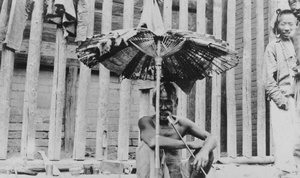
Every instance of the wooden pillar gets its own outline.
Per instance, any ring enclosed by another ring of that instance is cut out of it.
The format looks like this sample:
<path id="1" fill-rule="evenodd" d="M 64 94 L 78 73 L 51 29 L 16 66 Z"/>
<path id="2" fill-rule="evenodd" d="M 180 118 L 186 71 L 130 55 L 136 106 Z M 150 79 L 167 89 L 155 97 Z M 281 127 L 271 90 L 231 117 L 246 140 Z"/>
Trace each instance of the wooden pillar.
<path id="1" fill-rule="evenodd" d="M 66 106 L 65 115 L 65 151 L 68 155 L 73 153 L 74 135 L 75 130 L 76 104 L 76 84 L 78 77 L 78 67 L 76 66 L 70 66 L 68 72 L 67 76 L 66 91 L 66 101 L 65 108 Z"/>
<path id="2" fill-rule="evenodd" d="M 163 18 L 165 30 L 173 29 L 172 28 L 172 0 L 164 0 Z"/>
<path id="3" fill-rule="evenodd" d="M 221 124 L 221 75 L 217 75 L 214 71 L 213 73 L 212 80 L 212 93 L 211 106 L 212 104 L 211 111 L 211 133 L 217 137 L 218 145 L 214 153 L 215 153 L 215 157 L 217 160 L 220 156 L 220 144 Z M 213 34 L 216 38 L 221 39 L 222 21 L 222 0 L 214 0 L 213 7 Z"/>
<path id="4" fill-rule="evenodd" d="M 251 107 L 251 74 L 252 76 L 251 69 L 251 59 L 252 61 L 251 52 L 252 49 L 251 44 L 251 29 L 251 15 L 251 1 L 247 0 L 243 0 L 243 66 L 242 93 L 242 104 L 243 112 L 242 110 L 243 118 L 243 156 L 250 157 L 252 156 L 252 128 Z"/>
<path id="5" fill-rule="evenodd" d="M 237 155 L 237 134 L 236 113 L 236 102 L 235 81 L 235 68 L 232 68 L 232 69 L 226 72 L 226 89 L 227 97 L 226 95 L 227 103 L 227 153 L 229 157 L 236 157 Z M 236 17 L 236 0 L 228 0 L 227 15 L 227 41 L 232 49 L 235 49 L 235 39 Z"/>
<path id="6" fill-rule="evenodd" d="M 102 64 L 100 64 L 99 75 L 99 99 L 98 104 L 99 102 L 98 113 L 97 129 L 96 142 L 96 159 L 99 160 L 107 159 L 107 136 L 108 130 L 107 121 L 107 117 L 109 98 L 109 86 L 110 74 L 109 70 L 105 68 Z M 105 33 L 111 30 L 112 22 L 112 0 L 105 0 L 103 1 L 102 12 L 102 33 Z"/>
<path id="7" fill-rule="evenodd" d="M 207 128 L 205 128 L 206 122 L 205 124 L 206 118 L 206 80 L 204 77 L 204 79 L 196 81 L 196 86 L 195 105 L 195 122 L 200 128 L 205 129 Z M 197 15 L 196 13 L 197 21 L 197 32 L 205 34 L 206 32 L 206 1 L 204 0 L 200 0 L 202 1 L 197 1 Z"/>
<path id="8" fill-rule="evenodd" d="M 2 51 L 1 61 L 0 82 L 0 136 L 1 134 L 0 143 L 0 159 L 6 159 L 7 157 L 8 135 L 9 125 L 10 113 L 11 105 L 10 107 L 11 95 L 11 89 L 13 73 L 14 65 L 14 57 L 15 51 L 3 46 Z"/>
<path id="9" fill-rule="evenodd" d="M 63 29 L 57 25 L 56 40 L 56 45 L 54 63 L 54 67 L 52 87 L 51 103 L 50 112 L 50 122 L 49 135 L 48 158 L 51 160 L 60 160 L 61 145 L 62 125 L 62 120 L 64 116 L 65 92 L 66 67 L 66 55 L 67 47 L 66 40 L 63 34 Z"/>
<path id="10" fill-rule="evenodd" d="M 256 37 L 256 55 L 257 87 L 257 155 L 260 156 L 266 156 L 266 113 L 265 92 L 265 69 L 266 71 L 263 58 L 264 60 L 264 2 L 260 0 L 256 0 L 256 32 L 257 30 Z"/>
<path id="11" fill-rule="evenodd" d="M 43 11 L 44 1 L 35 0 L 34 7 L 32 14 L 30 35 L 27 64 L 26 72 L 25 91 L 24 95 L 23 116 L 22 130 L 21 151 L 21 156 L 29 160 L 34 159 L 35 143 L 36 116 L 37 112 L 37 98 L 38 80 L 40 64 L 40 57 L 41 57 L 40 53 L 42 37 L 43 19 L 42 15 Z"/>
<path id="12" fill-rule="evenodd" d="M 118 160 L 128 160 L 129 146 L 129 141 L 130 123 L 130 119 L 131 87 L 131 81 L 128 79 L 124 79 L 121 83 L 120 90 L 120 109 L 119 122 L 118 143 Z M 124 4 L 123 23 L 123 27 L 124 29 L 128 29 L 133 27 L 133 22 L 134 4 L 134 0 L 124 0 Z"/>
<path id="13" fill-rule="evenodd" d="M 73 154 L 73 158 L 76 160 L 83 160 L 85 159 L 86 137 L 86 113 L 87 97 L 88 87 L 90 82 L 91 74 L 91 69 L 82 63 L 80 63 L 80 68 L 79 79 L 77 106 L 76 112 L 75 129 L 74 147 Z M 87 2 L 86 7 L 88 12 L 86 26 L 87 24 L 87 37 L 92 37 L 94 30 L 94 20 L 95 4 L 95 0 L 88 0 L 90 1 L 85 1 Z"/>
<path id="14" fill-rule="evenodd" d="M 180 0 L 179 5 L 180 6 L 179 11 L 179 29 L 188 31 L 188 1 L 184 0 Z M 187 118 L 187 95 L 183 91 L 178 88 L 178 100 L 177 115 Z M 182 157 L 184 160 L 187 156 L 187 151 L 188 150 L 184 149 L 182 151 Z M 186 140 L 186 137 L 183 138 Z"/>
<path id="15" fill-rule="evenodd" d="M 150 92 L 152 88 L 142 88 L 138 91 L 140 91 L 139 104 L 140 108 L 139 106 L 139 118 L 141 118 L 145 116 L 149 116 L 150 113 L 149 110 L 151 107 L 151 102 L 152 104 L 151 100 L 152 101 L 150 96 Z M 140 142 L 140 131 L 138 134 L 138 142 Z"/>

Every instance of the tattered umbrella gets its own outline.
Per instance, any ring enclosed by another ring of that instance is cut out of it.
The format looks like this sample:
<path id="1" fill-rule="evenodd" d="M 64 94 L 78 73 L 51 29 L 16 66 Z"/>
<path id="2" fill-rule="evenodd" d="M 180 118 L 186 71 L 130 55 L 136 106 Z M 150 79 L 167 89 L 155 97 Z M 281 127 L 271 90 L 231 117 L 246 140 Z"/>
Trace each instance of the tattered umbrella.
<path id="1" fill-rule="evenodd" d="M 200 80 L 211 75 L 212 72 L 219 74 L 237 65 L 238 63 L 238 58 L 235 51 L 228 48 L 227 43 L 221 40 L 215 38 L 211 35 L 201 34 L 189 31 L 171 30 L 164 32 L 162 18 L 156 0 L 145 0 L 140 24 L 137 28 L 131 29 L 111 31 L 107 34 L 96 35 L 90 39 L 83 42 L 77 49 L 78 59 L 89 67 L 93 67 L 99 63 L 101 63 L 107 68 L 124 78 L 133 79 L 152 80 L 156 80 L 156 87 L 158 90 L 161 81 L 166 81 L 175 82 L 184 92 L 189 93 L 196 80 Z M 155 166 L 157 175 L 159 167 L 159 147 L 158 143 L 159 127 L 159 107 L 156 107 L 156 146 L 155 148 L 156 162 Z M 159 106 L 159 91 L 156 96 L 156 106 Z"/>

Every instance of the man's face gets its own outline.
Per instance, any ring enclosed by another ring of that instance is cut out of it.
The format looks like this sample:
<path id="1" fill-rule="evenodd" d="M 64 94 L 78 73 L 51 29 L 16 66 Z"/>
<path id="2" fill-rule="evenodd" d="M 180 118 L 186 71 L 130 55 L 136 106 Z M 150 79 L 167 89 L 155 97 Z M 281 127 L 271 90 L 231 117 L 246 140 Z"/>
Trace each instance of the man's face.
<path id="1" fill-rule="evenodd" d="M 290 7 L 294 14 L 299 20 L 300 18 L 300 0 L 289 0 L 289 3 Z"/>
<path id="2" fill-rule="evenodd" d="M 159 105 L 161 120 L 166 120 L 170 113 L 171 114 L 172 114 L 177 105 L 176 101 L 174 99 L 173 100 L 171 96 L 167 94 L 167 92 L 163 90 L 161 93 L 160 98 L 160 107 Z"/>
<path id="3" fill-rule="evenodd" d="M 280 16 L 278 20 L 279 20 L 278 26 L 278 30 L 281 37 L 281 38 L 286 39 L 294 35 L 296 27 L 296 23 L 297 21 L 294 15 L 292 14 L 284 14 Z"/>

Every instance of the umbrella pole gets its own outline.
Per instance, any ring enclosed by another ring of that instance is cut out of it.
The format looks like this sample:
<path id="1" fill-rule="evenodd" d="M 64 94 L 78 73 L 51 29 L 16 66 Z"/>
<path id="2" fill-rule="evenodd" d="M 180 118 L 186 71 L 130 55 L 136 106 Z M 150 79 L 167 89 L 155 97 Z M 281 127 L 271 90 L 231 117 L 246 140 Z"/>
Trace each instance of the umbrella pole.
<path id="1" fill-rule="evenodd" d="M 155 165 L 155 177 L 158 178 L 159 178 L 160 164 L 159 146 L 159 137 L 160 115 L 159 111 L 160 113 L 160 88 L 161 70 L 162 57 L 158 57 L 156 59 L 155 57 L 156 69 L 156 105 L 155 109 L 156 113 L 155 128 Z"/>

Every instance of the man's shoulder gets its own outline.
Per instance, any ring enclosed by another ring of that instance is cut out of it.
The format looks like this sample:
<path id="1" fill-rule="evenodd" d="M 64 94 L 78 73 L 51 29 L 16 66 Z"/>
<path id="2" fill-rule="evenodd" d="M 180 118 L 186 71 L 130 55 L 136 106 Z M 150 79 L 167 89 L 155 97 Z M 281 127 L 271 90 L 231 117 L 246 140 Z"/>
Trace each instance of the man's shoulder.
<path id="1" fill-rule="evenodd" d="M 143 116 L 143 117 L 139 119 L 138 123 L 141 124 L 149 123 L 151 121 L 152 117 L 153 116 Z"/>

